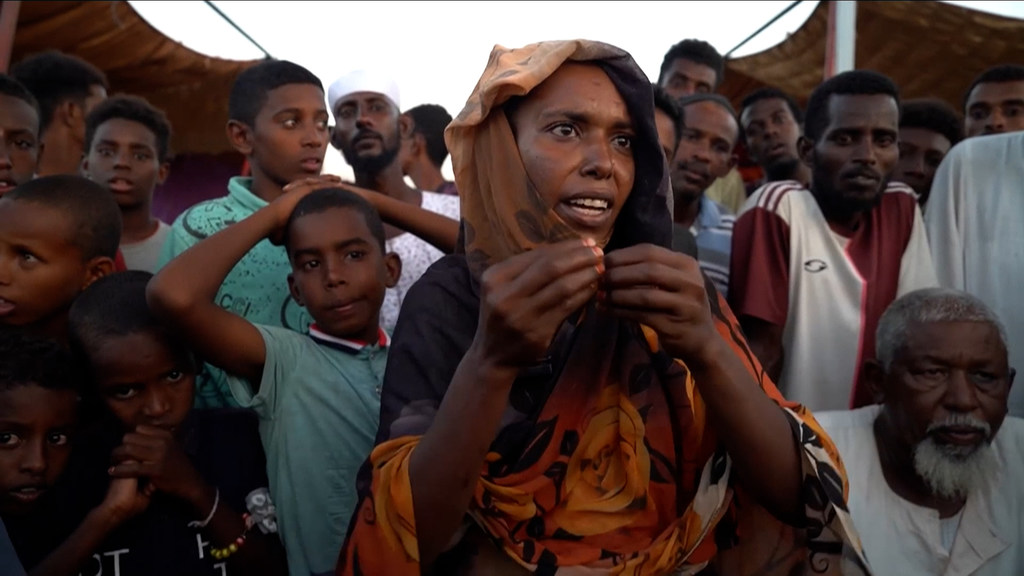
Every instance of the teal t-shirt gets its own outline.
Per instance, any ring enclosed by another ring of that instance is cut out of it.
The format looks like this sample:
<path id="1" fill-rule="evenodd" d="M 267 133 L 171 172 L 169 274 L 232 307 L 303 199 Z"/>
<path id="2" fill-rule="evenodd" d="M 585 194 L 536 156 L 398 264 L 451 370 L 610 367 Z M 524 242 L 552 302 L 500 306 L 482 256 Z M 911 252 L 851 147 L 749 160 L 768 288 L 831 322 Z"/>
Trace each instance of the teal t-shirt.
<path id="1" fill-rule="evenodd" d="M 236 265 L 224 280 L 216 296 L 216 303 L 223 308 L 241 316 L 252 323 L 286 328 L 304 334 L 313 320 L 306 311 L 291 297 L 287 283 L 287 277 L 291 270 L 285 249 L 264 239 L 252 248 Z M 230 179 L 226 196 L 197 204 L 188 209 L 176 219 L 164 244 L 159 263 L 159 268 L 195 244 L 232 224 L 249 217 L 268 203 L 251 192 L 252 178 L 235 177 Z M 225 373 L 207 364 L 196 379 L 196 408 L 237 407 L 227 384 Z"/>
<path id="2" fill-rule="evenodd" d="M 261 383 L 256 394 L 247 380 L 231 376 L 226 379 L 237 402 L 254 410 L 260 418 L 260 434 L 266 456 L 270 490 L 276 506 L 279 531 L 286 549 L 290 575 L 333 575 L 341 547 L 357 502 L 356 473 L 373 448 L 379 419 L 380 395 L 387 358 L 386 336 L 381 342 L 364 345 L 325 336 L 312 329 L 312 335 L 302 335 L 279 327 L 258 326 L 265 343 L 266 359 Z"/>

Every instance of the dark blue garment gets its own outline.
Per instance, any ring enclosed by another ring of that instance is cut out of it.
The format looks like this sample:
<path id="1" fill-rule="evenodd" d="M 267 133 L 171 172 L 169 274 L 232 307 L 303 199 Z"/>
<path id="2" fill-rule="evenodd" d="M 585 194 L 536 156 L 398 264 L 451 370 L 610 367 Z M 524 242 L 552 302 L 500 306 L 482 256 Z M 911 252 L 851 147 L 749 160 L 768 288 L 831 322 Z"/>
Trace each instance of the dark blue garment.
<path id="1" fill-rule="evenodd" d="M 15 551 L 14 547 L 9 538 L 5 527 L 1 519 L 0 521 L 0 574 L 7 576 L 24 576 L 25 572 Z"/>

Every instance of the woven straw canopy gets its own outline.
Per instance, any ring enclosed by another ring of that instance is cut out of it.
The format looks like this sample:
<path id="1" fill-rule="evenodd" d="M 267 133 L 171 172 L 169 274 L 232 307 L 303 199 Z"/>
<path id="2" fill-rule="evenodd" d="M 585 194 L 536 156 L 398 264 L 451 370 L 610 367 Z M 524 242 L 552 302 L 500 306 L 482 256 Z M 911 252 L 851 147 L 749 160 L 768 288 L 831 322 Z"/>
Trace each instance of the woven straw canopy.
<path id="1" fill-rule="evenodd" d="M 225 135 L 228 97 L 232 83 L 240 72 L 259 61 L 237 61 L 214 58 L 198 53 L 167 37 L 147 23 L 126 1 L 59 2 L 21 2 L 12 55 L 12 63 L 34 53 L 54 49 L 79 56 L 103 70 L 108 77 L 112 94 L 123 92 L 142 96 L 167 113 L 174 130 L 172 149 L 175 153 L 219 153 L 232 150 Z"/>
<path id="2" fill-rule="evenodd" d="M 895 2 L 857 2 L 856 68 L 876 70 L 892 78 L 898 84 L 903 98 L 938 97 L 961 111 L 964 92 L 976 76 L 989 67 L 1005 63 L 1024 64 L 1024 21 L 985 13 L 935 1 Z M 757 88 L 768 85 L 779 88 L 805 103 L 811 92 L 823 79 L 828 9 L 827 2 L 821 2 L 804 25 L 781 43 L 765 51 L 729 61 L 720 91 L 738 105 L 743 96 Z"/>

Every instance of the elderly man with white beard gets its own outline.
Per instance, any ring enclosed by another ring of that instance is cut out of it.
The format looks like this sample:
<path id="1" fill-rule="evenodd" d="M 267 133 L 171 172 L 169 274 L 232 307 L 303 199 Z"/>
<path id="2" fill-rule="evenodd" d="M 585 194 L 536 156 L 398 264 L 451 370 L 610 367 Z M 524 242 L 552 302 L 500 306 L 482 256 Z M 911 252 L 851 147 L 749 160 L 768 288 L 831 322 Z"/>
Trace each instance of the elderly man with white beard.
<path id="1" fill-rule="evenodd" d="M 998 576 L 1024 573 L 1024 420 L 1007 416 L 1007 397 L 1016 372 L 1009 366 L 1004 327 L 992 311 L 977 298 L 958 291 L 936 288 L 910 292 L 892 303 L 882 316 L 877 329 L 877 359 L 865 362 L 863 374 L 878 404 L 851 411 L 818 413 L 817 417 L 836 444 L 849 476 L 849 508 L 869 562 L 877 575 Z"/>

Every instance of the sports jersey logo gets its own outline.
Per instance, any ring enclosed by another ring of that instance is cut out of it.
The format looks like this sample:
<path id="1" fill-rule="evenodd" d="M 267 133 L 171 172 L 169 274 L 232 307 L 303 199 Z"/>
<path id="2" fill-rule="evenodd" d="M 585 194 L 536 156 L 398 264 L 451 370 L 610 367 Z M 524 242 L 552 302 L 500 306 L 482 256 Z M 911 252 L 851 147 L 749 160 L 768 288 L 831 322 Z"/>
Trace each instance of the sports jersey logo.
<path id="1" fill-rule="evenodd" d="M 806 271 L 813 273 L 821 272 L 828 268 L 828 266 L 823 260 L 817 259 L 812 259 L 805 262 L 803 266 Z"/>

